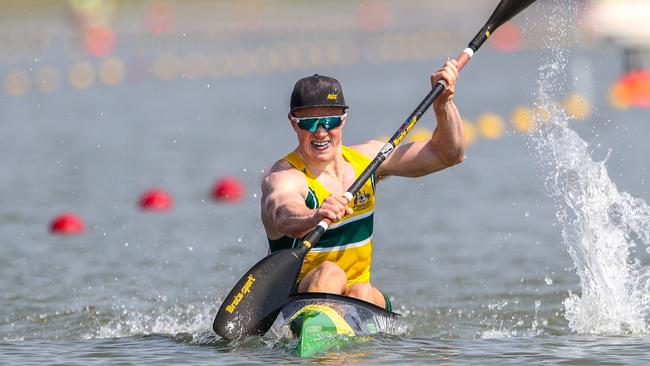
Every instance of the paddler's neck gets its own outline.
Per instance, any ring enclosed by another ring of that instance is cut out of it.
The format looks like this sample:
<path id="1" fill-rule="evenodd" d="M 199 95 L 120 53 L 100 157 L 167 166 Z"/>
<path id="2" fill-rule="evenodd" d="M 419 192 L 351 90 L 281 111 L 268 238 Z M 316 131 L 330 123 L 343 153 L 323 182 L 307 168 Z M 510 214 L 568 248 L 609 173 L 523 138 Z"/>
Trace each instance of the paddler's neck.
<path id="1" fill-rule="evenodd" d="M 326 175 L 332 177 L 338 181 L 342 181 L 344 175 L 345 161 L 342 154 L 341 150 L 339 149 L 333 159 L 326 161 L 316 161 L 307 159 L 303 153 L 297 148 L 296 151 L 313 175 L 317 178 L 322 175 Z"/>

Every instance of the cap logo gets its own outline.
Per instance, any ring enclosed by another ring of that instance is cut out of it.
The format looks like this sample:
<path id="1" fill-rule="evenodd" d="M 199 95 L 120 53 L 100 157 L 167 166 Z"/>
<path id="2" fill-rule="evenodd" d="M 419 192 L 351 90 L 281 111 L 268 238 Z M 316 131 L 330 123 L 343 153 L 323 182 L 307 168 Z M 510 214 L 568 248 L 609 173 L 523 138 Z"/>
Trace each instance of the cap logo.
<path id="1" fill-rule="evenodd" d="M 330 100 L 337 100 L 338 95 L 334 93 L 331 93 L 327 95 L 327 99 Z"/>

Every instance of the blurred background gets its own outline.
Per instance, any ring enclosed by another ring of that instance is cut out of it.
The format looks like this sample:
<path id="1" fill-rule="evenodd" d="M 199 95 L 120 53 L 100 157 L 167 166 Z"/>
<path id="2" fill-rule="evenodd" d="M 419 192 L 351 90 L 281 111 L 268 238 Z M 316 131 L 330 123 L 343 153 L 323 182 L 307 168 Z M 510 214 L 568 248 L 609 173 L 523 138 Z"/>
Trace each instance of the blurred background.
<path id="1" fill-rule="evenodd" d="M 255 192 L 259 172 L 290 149 L 294 140 L 283 122 L 293 81 L 312 73 L 326 73 L 342 80 L 354 119 L 348 130 L 348 144 L 389 136 L 427 88 L 426 77 L 447 59 L 456 56 L 493 9 L 493 2 L 461 0 L 442 4 L 430 1 L 333 1 L 325 3 L 278 1 L 124 1 L 73 0 L 67 1 L 2 1 L 0 44 L 0 77 L 3 87 L 0 102 L 3 199 L 41 200 L 50 211 L 74 209 L 76 204 L 97 205 L 116 201 L 119 188 L 140 192 L 151 186 L 168 187 L 175 176 L 202 180 L 209 186 L 215 178 L 232 174 Z M 632 114 L 650 106 L 649 25 L 650 4 L 644 0 L 608 1 L 574 1 L 570 7 L 560 1 L 541 2 L 533 9 L 501 27 L 480 53 L 483 60 L 472 64 L 461 78 L 457 100 L 465 121 L 468 145 L 493 143 L 512 132 L 526 134 L 534 128 L 533 120 L 545 111 L 535 106 L 533 85 L 542 55 L 554 46 L 571 50 L 561 91 L 554 97 L 576 121 L 597 124 L 611 117 L 601 112 L 631 110 Z M 560 13 L 571 20 L 573 26 L 560 30 L 568 34 L 551 46 L 548 35 L 561 28 L 544 18 L 550 13 Z M 434 126 L 422 124 L 409 136 L 413 140 L 427 138 Z M 97 189 L 107 198 L 98 199 L 81 196 Z M 38 188 L 22 199 L 17 196 L 34 183 Z M 43 182 L 54 185 L 55 195 L 42 189 Z M 91 180 L 113 183 L 100 189 Z"/>
<path id="2" fill-rule="evenodd" d="M 494 5 L 490 2 L 457 1 L 443 5 L 432 1 L 412 1 L 407 4 L 391 1 L 333 1 L 326 4 L 282 1 L 110 1 L 73 0 L 42 3 L 38 1 L 3 1 L 0 41 L 0 71 L 4 93 L 3 124 L 51 115 L 39 101 L 59 100 L 62 110 L 72 108 L 95 109 L 96 115 L 56 121 L 62 128 L 79 120 L 89 123 L 112 118 L 99 113 L 115 113 L 128 103 L 134 109 L 148 103 L 147 116 L 129 117 L 156 126 L 185 124 L 190 117 L 185 112 L 180 119 L 171 116 L 165 109 L 189 108 L 188 103 L 216 108 L 232 122 L 233 112 L 243 109 L 282 107 L 295 77 L 321 70 L 340 75 L 356 74 L 358 70 L 374 69 L 385 78 L 382 66 L 428 61 L 432 72 L 439 61 L 456 55 L 459 46 L 472 36 Z M 613 108 L 648 107 L 648 47 L 650 30 L 645 21 L 650 5 L 644 0 L 608 1 L 583 1 L 576 2 L 577 13 L 568 9 L 575 21 L 575 37 L 567 38 L 567 47 L 593 51 L 589 56 L 580 56 L 570 67 L 569 73 L 581 78 L 565 101 L 580 120 L 589 117 L 591 104 L 604 102 Z M 549 25 L 529 13 L 505 25 L 490 41 L 491 51 L 508 54 L 533 52 L 547 47 L 544 41 Z M 528 129 L 522 109 L 513 115 L 499 115 L 503 128 Z M 478 134 L 470 127 L 470 140 L 483 135 L 496 136 L 493 118 L 478 124 Z M 610 57 L 608 51 L 616 58 L 606 63 L 611 72 L 605 75 L 596 74 L 592 65 Z M 26 105 L 31 105 L 32 118 L 19 114 Z M 183 100 L 169 91 L 177 88 L 184 89 Z M 111 110 L 95 103 L 113 101 Z M 542 2 L 539 7 L 552 8 L 555 2 Z M 513 111 L 520 100 L 513 100 Z M 376 75 L 374 83 L 383 78 Z"/>
<path id="3" fill-rule="evenodd" d="M 8 347 L 40 349 L 49 340 L 42 357 L 61 345 L 56 341 L 78 341 L 162 334 L 178 343 L 176 335 L 206 333 L 221 299 L 240 275 L 266 253 L 266 242 L 259 219 L 259 178 L 272 163 L 294 148 L 297 143 L 286 119 L 290 92 L 296 79 L 318 72 L 341 80 L 350 111 L 344 142 L 349 145 L 390 136 L 430 89 L 429 75 L 464 48 L 493 11 L 497 1 L 353 0 L 314 1 L 260 0 L 223 1 L 5 0 L 0 1 L 0 284 L 0 337 Z M 541 74 L 562 49 L 563 78 L 554 81 L 554 103 L 566 110 L 570 124 L 588 144 L 595 160 L 606 161 L 610 176 L 620 189 L 647 200 L 650 67 L 650 3 L 646 0 L 540 1 L 499 29 L 461 73 L 455 99 L 464 120 L 468 147 L 464 164 L 420 180 L 388 179 L 379 194 L 373 279 L 411 315 L 408 336 L 470 340 L 492 329 L 509 336 L 529 332 L 556 335 L 572 334 L 561 312 L 568 291 L 580 292 L 579 280 L 556 223 L 556 208 L 544 188 L 544 175 L 531 151 L 528 135 L 547 109 L 536 100 Z M 409 135 L 410 141 L 428 138 L 436 123 L 429 112 Z M 164 353 L 170 339 L 164 337 L 157 352 Z M 146 347 L 137 342 L 117 348 Z"/>

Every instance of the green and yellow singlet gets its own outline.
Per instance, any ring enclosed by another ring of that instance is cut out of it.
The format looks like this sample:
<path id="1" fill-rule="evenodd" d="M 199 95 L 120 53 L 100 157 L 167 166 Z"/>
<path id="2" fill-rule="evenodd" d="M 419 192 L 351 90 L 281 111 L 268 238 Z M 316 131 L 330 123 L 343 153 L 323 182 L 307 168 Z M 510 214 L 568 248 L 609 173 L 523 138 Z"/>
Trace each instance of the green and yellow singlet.
<path id="1" fill-rule="evenodd" d="M 336 223 L 332 224 L 317 243 L 312 247 L 305 260 L 299 276 L 300 281 L 307 273 L 325 261 L 330 261 L 335 263 L 345 271 L 347 278 L 347 286 L 357 283 L 366 283 L 370 281 L 370 270 L 372 255 L 373 218 L 375 203 L 375 179 L 374 174 L 356 194 L 349 206 L 354 210 L 353 214 Z M 305 202 L 306 206 L 312 209 L 318 208 L 330 193 L 315 177 L 295 151 L 282 158 L 295 168 L 304 173 L 309 189 Z M 356 178 L 360 175 L 370 162 L 368 158 L 356 151 L 346 146 L 342 146 L 343 158 L 354 167 Z M 271 252 L 293 247 L 301 243 L 301 239 L 284 236 L 276 240 L 268 239 Z"/>

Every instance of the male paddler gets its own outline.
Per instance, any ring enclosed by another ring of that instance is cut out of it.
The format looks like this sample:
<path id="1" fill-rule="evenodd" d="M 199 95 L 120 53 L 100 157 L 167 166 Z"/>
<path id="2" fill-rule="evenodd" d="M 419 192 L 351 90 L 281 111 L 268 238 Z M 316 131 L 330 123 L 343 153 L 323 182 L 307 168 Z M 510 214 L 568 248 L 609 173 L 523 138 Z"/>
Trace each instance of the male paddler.
<path id="1" fill-rule="evenodd" d="M 392 307 L 388 297 L 370 283 L 375 193 L 377 182 L 388 176 L 421 177 L 462 162 L 464 157 L 464 132 L 460 114 L 453 101 L 458 70 L 456 60 L 450 60 L 430 77 L 432 85 L 442 78 L 449 86 L 435 101 L 433 107 L 436 117 L 437 125 L 429 141 L 400 144 L 358 192 L 348 205 L 343 197 L 344 193 L 381 149 L 385 143 L 373 140 L 349 147 L 342 144 L 343 128 L 347 122 L 347 107 L 340 83 L 334 78 L 321 75 L 308 76 L 297 81 L 290 98 L 289 122 L 297 136 L 298 144 L 295 149 L 273 165 L 264 178 L 262 185 L 261 216 L 272 252 L 297 245 L 322 219 L 328 219 L 333 223 L 307 255 L 299 275 L 298 292 L 325 292 L 355 297 L 388 309 Z"/>

